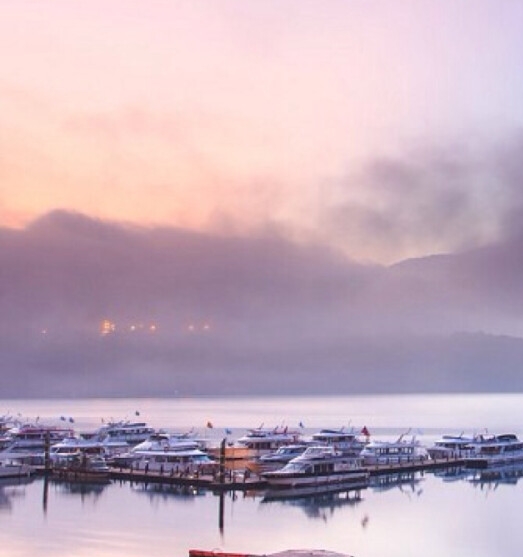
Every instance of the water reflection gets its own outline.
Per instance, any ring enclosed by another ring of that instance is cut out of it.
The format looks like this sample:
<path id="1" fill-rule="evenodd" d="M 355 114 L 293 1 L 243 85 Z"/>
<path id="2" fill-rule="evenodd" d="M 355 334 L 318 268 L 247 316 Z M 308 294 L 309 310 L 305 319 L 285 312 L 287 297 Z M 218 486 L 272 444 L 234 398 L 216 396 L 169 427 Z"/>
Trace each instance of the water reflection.
<path id="1" fill-rule="evenodd" d="M 500 485 L 516 485 L 523 476 L 523 463 L 515 465 L 509 465 L 492 467 L 478 470 L 469 470 L 469 474 L 468 481 L 481 489 L 487 489 L 494 490 Z"/>
<path id="2" fill-rule="evenodd" d="M 65 495 L 79 496 L 83 502 L 86 499 L 91 499 L 95 500 L 99 498 L 106 489 L 111 484 L 111 480 L 101 481 L 79 481 L 56 479 L 52 478 L 49 483 L 54 487 L 54 492 Z"/>
<path id="3" fill-rule="evenodd" d="M 360 503 L 363 499 L 361 495 L 362 489 L 355 489 L 354 485 L 350 486 L 339 486 L 313 486 L 297 488 L 267 490 L 261 502 L 264 505 L 272 504 L 285 505 L 300 508 L 308 518 L 327 520 L 332 516 L 339 507 L 354 506 Z"/>
<path id="4" fill-rule="evenodd" d="M 40 520 L 43 477 L 26 486 L 16 482 L 0 485 L 0 507 L 7 512 L 2 518 L 10 536 L 3 546 L 5 554 L 29 556 L 37 553 L 45 557 L 62 557 L 79 553 L 76 548 L 83 548 L 83 553 L 111 557 L 133 557 L 154 552 L 155 556 L 188 555 L 188 548 L 199 547 L 264 554 L 290 547 L 314 547 L 321 543 L 328 549 L 346 550 L 351 554 L 369 557 L 400 557 L 398 546 L 383 540 L 409 540 L 409 554 L 430 557 L 462 555 L 485 557 L 492 555 L 519 555 L 520 543 L 516 517 L 520 514 L 519 478 L 523 476 L 523 467 L 472 471 L 458 468 L 446 471 L 454 483 L 444 484 L 443 470 L 435 474 L 395 474 L 372 478 L 372 486 L 362 490 L 323 488 L 261 491 L 247 493 L 226 491 L 220 494 L 188 487 L 114 481 L 108 485 L 49 481 L 49 512 L 46 520 Z M 491 537 L 487 525 L 494 521 L 502 537 L 515 541 L 506 551 L 497 553 L 491 544 L 498 543 L 498 535 Z M 448 509 L 460 508 L 459 530 Z M 507 509 L 507 519 L 498 520 L 500 508 Z M 26 537 L 28 523 L 36 530 L 31 538 Z M 80 498 L 96 501 L 95 505 L 79 504 Z M 439 528 L 437 538 L 431 538 L 435 521 Z M 28 547 L 21 552 L 14 551 L 22 542 Z M 500 481 L 509 487 L 495 489 Z M 471 552 L 459 552 L 465 544 Z"/>
<path id="5" fill-rule="evenodd" d="M 0 480 L 0 512 L 12 512 L 13 508 L 13 502 L 15 499 L 25 497 L 25 486 L 33 481 L 29 478 L 15 478 L 11 479 L 4 479 Z"/>
<path id="6" fill-rule="evenodd" d="M 423 491 L 420 484 L 425 480 L 419 472 L 400 472 L 398 473 L 377 475 L 370 477 L 369 486 L 373 491 L 382 492 L 397 488 L 402 492 L 409 496 L 413 494 L 420 496 Z"/>
<path id="7" fill-rule="evenodd" d="M 437 470 L 433 471 L 433 475 L 437 478 L 441 479 L 444 482 L 452 482 L 466 480 L 470 475 L 470 470 L 463 466 L 450 466 L 452 467 L 444 468 Z"/>
<path id="8" fill-rule="evenodd" d="M 160 499 L 164 499 L 177 498 L 181 500 L 186 500 L 190 501 L 199 496 L 203 496 L 207 493 L 204 489 L 187 485 L 176 485 L 157 483 L 141 483 L 132 485 L 131 488 L 134 493 L 140 494 L 148 497 L 151 502 Z"/>

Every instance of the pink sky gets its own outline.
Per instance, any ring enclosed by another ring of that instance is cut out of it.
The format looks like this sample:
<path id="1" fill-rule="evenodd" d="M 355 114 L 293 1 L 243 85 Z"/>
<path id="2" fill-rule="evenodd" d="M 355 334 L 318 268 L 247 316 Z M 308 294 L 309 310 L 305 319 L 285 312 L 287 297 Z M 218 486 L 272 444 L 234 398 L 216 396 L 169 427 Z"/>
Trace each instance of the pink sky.
<path id="1" fill-rule="evenodd" d="M 490 0 L 470 0 L 457 3 L 424 0 L 378 1 L 174 1 L 130 2 L 126 0 L 77 2 L 4 0 L 0 7 L 0 111 L 0 224 L 20 228 L 43 213 L 56 208 L 76 210 L 99 218 L 149 224 L 242 231 L 267 227 L 284 229 L 295 238 L 329 243 L 358 258 L 383 260 L 450 249 L 470 239 L 456 228 L 438 241 L 417 232 L 422 223 L 408 215 L 408 236 L 393 245 L 380 237 L 362 244 L 363 228 L 332 226 L 330 216 L 339 208 L 350 213 L 370 207 L 391 213 L 402 208 L 401 192 L 383 194 L 369 178 L 368 167 L 384 157 L 433 159 L 432 153 L 466 152 L 474 160 L 506 143 L 520 130 L 523 118 L 523 4 Z M 461 180 L 458 185 L 478 200 L 471 215 L 488 222 L 500 201 L 497 186 L 486 180 Z M 496 231 L 495 223 L 476 232 L 481 239 Z M 424 205 L 426 188 L 412 210 Z"/>

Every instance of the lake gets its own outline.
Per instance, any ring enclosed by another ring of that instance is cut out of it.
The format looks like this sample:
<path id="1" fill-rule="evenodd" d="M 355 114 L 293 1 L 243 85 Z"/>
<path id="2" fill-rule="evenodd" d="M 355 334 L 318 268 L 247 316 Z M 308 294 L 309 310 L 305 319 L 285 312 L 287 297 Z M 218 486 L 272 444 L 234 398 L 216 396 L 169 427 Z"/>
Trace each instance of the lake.
<path id="1" fill-rule="evenodd" d="M 464 470 L 385 477 L 360 492 L 349 491 L 303 497 L 269 500 L 263 492 L 215 494 L 196 489 L 114 482 L 99 485 L 47 482 L 40 478 L 24 483 L 5 481 L 0 484 L 1 556 L 81 556 L 130 557 L 147 555 L 187 557 L 189 548 L 263 554 L 291 548 L 316 548 L 347 553 L 356 557 L 455 556 L 522 555 L 523 533 L 520 524 L 523 511 L 523 470 L 510 469 L 488 476 Z M 226 427 L 232 429 L 231 439 L 241 435 L 248 427 L 284 425 L 296 429 L 302 421 L 304 432 L 309 434 L 323 427 L 366 426 L 374 437 L 390 438 L 409 430 L 427 445 L 442 433 L 514 432 L 520 435 L 523 429 L 523 394 L 443 395 L 293 397 L 183 398 L 178 399 L 0 400 L 0 414 L 7 412 L 58 424 L 64 418 L 80 431 L 92 429 L 108 418 L 142 419 L 151 425 L 177 431 L 194 428 L 203 435 L 218 440 L 224 436 Z"/>

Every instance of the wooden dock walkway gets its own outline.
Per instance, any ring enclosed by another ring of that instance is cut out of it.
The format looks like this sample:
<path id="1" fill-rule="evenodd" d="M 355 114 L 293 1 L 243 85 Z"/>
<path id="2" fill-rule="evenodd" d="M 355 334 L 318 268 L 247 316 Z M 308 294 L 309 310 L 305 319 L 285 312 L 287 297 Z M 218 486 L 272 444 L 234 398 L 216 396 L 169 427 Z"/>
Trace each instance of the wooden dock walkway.
<path id="1" fill-rule="evenodd" d="M 465 465 L 464 459 L 452 458 L 447 459 L 431 459 L 421 460 L 417 459 L 410 462 L 397 464 L 382 464 L 374 466 L 366 466 L 371 476 L 375 476 L 389 474 L 405 473 L 421 471 L 426 471 L 463 466 Z"/>
<path id="2" fill-rule="evenodd" d="M 196 474 L 173 474 L 141 469 L 113 468 L 109 474 L 110 479 L 138 483 L 156 483 L 198 487 L 215 491 L 241 491 L 262 490 L 267 487 L 267 482 L 253 473 L 245 474 L 239 470 L 226 470 L 222 482 L 218 475 Z M 443 459 L 431 460 L 415 460 L 411 462 L 396 464 L 383 464 L 367 467 L 371 477 L 387 475 L 420 472 L 464 466 L 465 462 L 461 459 Z M 45 474 L 45 469 L 42 467 L 37 470 L 37 474 Z"/>
<path id="3" fill-rule="evenodd" d="M 247 476 L 236 470 L 227 470 L 222 483 L 216 476 L 204 475 L 189 475 L 179 474 L 171 475 L 167 473 L 162 474 L 151 471 L 122 469 L 118 470 L 111 470 L 111 478 L 125 481 L 159 483 L 182 485 L 190 485 L 209 489 L 214 491 L 225 490 L 234 490 L 243 491 L 263 489 L 267 487 L 267 482 L 254 474 Z M 377 476 L 391 474 L 421 472 L 433 470 L 464 466 L 465 462 L 461 459 L 417 460 L 411 462 L 398 464 L 384 464 L 373 466 L 367 466 L 370 476 Z"/>
<path id="4" fill-rule="evenodd" d="M 223 482 L 217 477 L 209 475 L 194 475 L 161 473 L 154 471 L 134 470 L 124 469 L 120 470 L 115 469 L 110 472 L 111 479 L 135 482 L 150 483 L 160 483 L 178 485 L 187 485 L 204 488 L 215 491 L 224 490 L 229 491 L 236 490 L 241 491 L 261 489 L 265 488 L 267 484 L 264 480 L 254 475 L 246 477 L 237 473 L 226 472 Z"/>

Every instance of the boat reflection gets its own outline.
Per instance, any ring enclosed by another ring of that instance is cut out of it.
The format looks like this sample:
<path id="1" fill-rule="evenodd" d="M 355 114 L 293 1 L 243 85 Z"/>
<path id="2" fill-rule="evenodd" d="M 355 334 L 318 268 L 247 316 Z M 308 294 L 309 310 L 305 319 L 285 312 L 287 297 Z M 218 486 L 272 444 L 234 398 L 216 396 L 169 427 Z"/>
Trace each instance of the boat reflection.
<path id="1" fill-rule="evenodd" d="M 96 499 L 101 496 L 105 489 L 111 484 L 111 480 L 97 481 L 79 481 L 51 478 L 50 483 L 58 494 L 80 496 L 83 500 L 86 498 L 91 498 Z"/>
<path id="2" fill-rule="evenodd" d="M 470 477 L 471 471 L 464 466 L 453 466 L 451 467 L 445 468 L 433 471 L 432 473 L 435 477 L 440 479 L 444 482 L 449 482 L 460 481 L 466 479 Z"/>
<path id="3" fill-rule="evenodd" d="M 356 487 L 352 484 L 345 486 L 341 484 L 335 486 L 311 486 L 298 488 L 278 489 L 271 489 L 266 491 L 261 503 L 265 505 L 272 504 L 281 504 L 301 508 L 309 518 L 320 519 L 326 520 L 334 513 L 337 508 L 349 506 L 355 506 L 363 500 L 361 492 L 366 486 Z"/>
<path id="4" fill-rule="evenodd" d="M 8 478 L 0 480 L 0 512 L 12 512 L 13 500 L 20 498 L 25 497 L 25 486 L 33 481 L 31 478 L 15 478 L 7 479 Z"/>
<path id="5" fill-rule="evenodd" d="M 192 500 L 196 497 L 205 495 L 206 491 L 204 489 L 187 485 L 178 485 L 155 483 L 140 483 L 131 486 L 133 492 L 147 496 L 152 501 L 175 498 L 183 500 Z"/>
<path id="6" fill-rule="evenodd" d="M 424 479 L 419 472 L 400 472 L 398 473 L 377 475 L 370 478 L 369 487 L 374 491 L 382 492 L 397 488 L 401 491 L 410 494 L 421 495 L 423 490 L 420 488 L 420 484 Z"/>
<path id="7" fill-rule="evenodd" d="M 476 470 L 469 475 L 468 481 L 481 489 L 495 489 L 500 485 L 516 485 L 523 476 L 523 463 L 492 467 Z"/>

